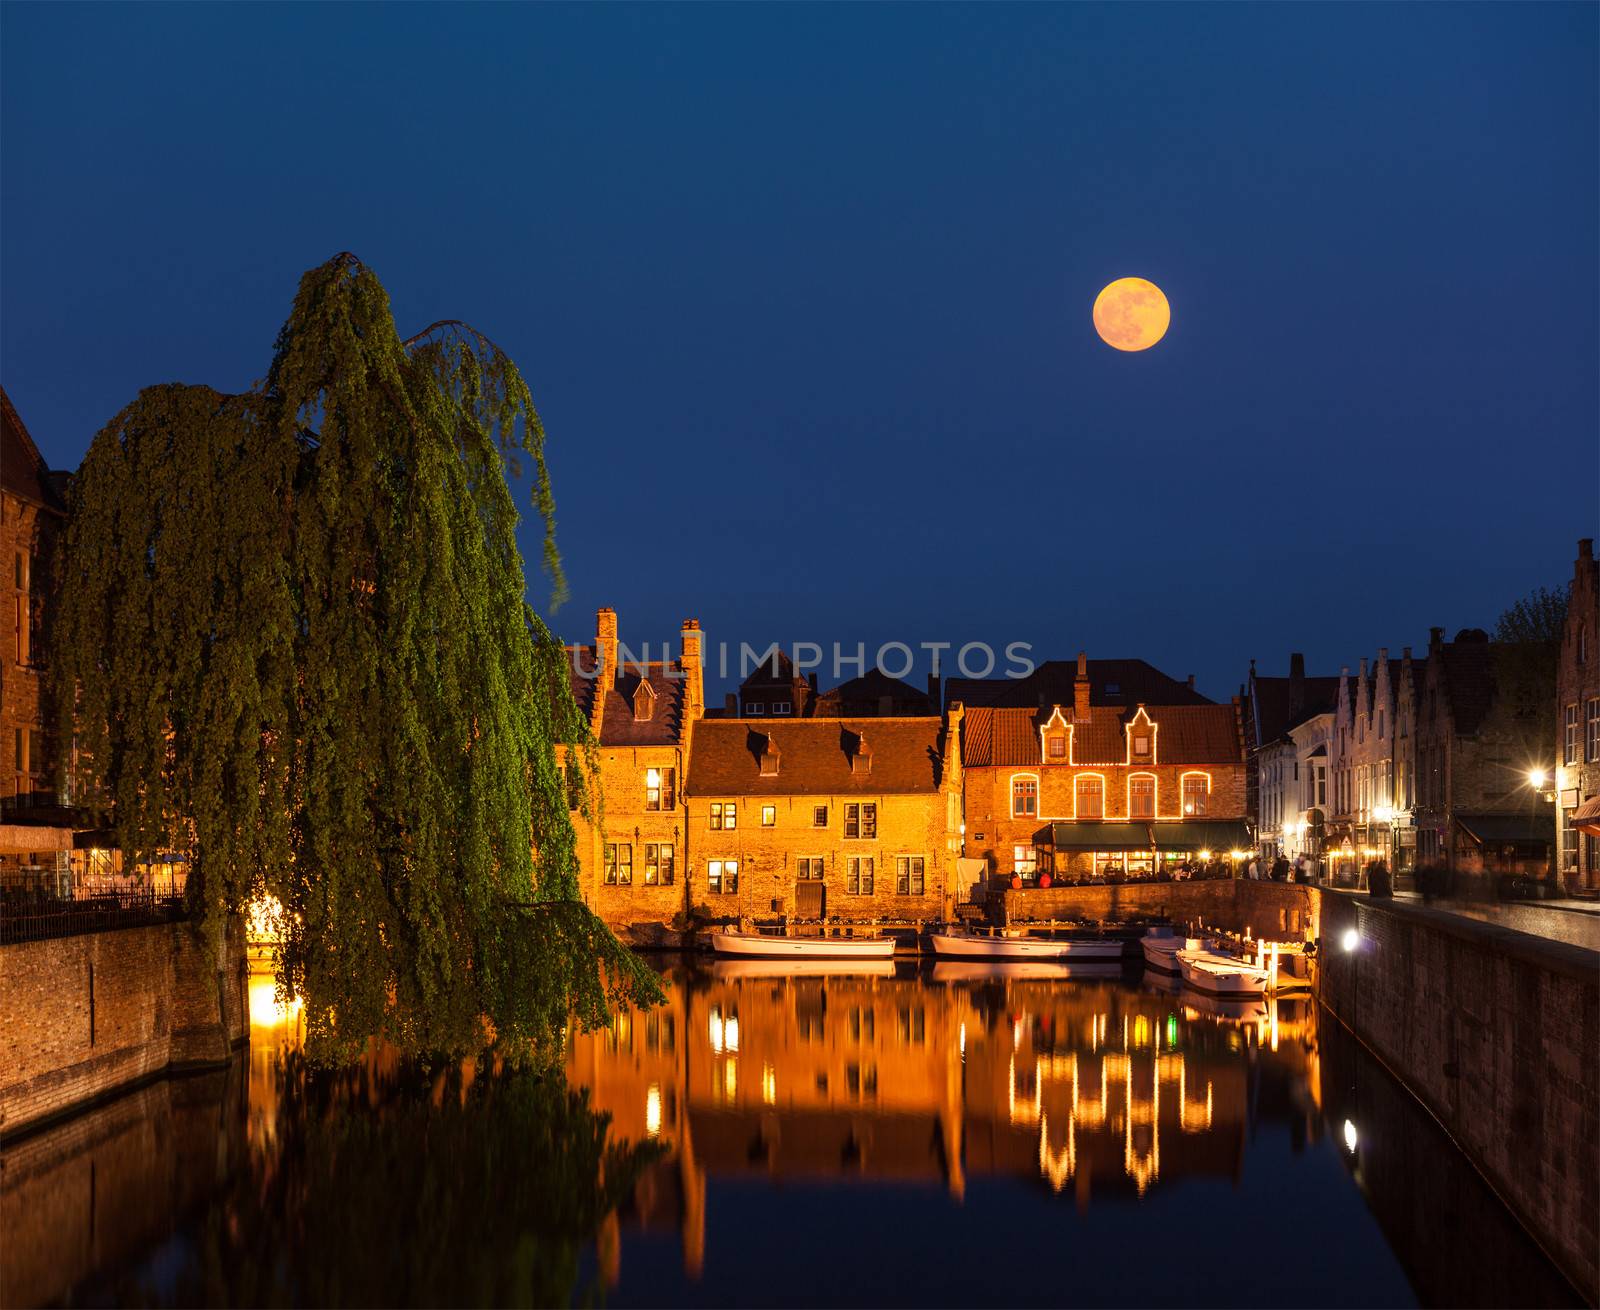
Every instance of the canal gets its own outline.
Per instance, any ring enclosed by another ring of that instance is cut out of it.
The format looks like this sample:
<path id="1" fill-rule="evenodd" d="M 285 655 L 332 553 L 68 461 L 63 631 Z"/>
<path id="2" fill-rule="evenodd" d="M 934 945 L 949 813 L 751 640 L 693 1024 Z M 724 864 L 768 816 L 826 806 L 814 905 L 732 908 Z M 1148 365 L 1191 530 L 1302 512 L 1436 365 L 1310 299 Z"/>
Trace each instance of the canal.
<path id="1" fill-rule="evenodd" d="M 883 965 L 880 973 L 797 973 L 793 964 L 673 964 L 668 1003 L 573 1041 L 562 1078 L 478 1067 L 423 1068 L 379 1058 L 338 1075 L 309 1075 L 297 1057 L 298 1015 L 276 1007 L 265 979 L 252 988 L 252 1046 L 229 1071 L 156 1083 L 4 1150 L 4 1304 L 569 1304 L 597 1299 L 611 1305 L 1563 1305 L 1577 1298 L 1420 1106 L 1310 1001 L 1224 1005 L 1131 976 L 1049 978 L 1035 966 Z"/>

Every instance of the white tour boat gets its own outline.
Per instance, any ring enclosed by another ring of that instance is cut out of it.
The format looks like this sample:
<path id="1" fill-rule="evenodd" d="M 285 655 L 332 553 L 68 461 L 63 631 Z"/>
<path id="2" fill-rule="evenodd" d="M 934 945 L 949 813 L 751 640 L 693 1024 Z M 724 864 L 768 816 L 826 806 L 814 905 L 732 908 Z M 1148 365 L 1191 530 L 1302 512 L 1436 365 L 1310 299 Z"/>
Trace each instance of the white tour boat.
<path id="1" fill-rule="evenodd" d="M 1279 989 L 1279 946 L 1258 941 L 1256 962 L 1242 960 L 1190 939 L 1185 948 L 1176 955 L 1185 985 L 1215 996 L 1238 997 L 1262 997 Z"/>
<path id="2" fill-rule="evenodd" d="M 797 937 L 738 932 L 711 933 L 712 948 L 718 955 L 772 959 L 891 960 L 895 944 L 893 937 Z"/>
<path id="3" fill-rule="evenodd" d="M 1140 940 L 1146 966 L 1160 972 L 1175 975 L 1182 973 L 1177 958 L 1177 952 L 1186 949 L 1198 949 L 1199 941 L 1185 937 L 1169 926 L 1162 925 L 1149 928 Z"/>
<path id="4" fill-rule="evenodd" d="M 1052 939 L 1022 935 L 989 935 L 959 932 L 929 934 L 935 955 L 942 958 L 975 959 L 1035 959 L 1067 962 L 1092 961 L 1121 961 L 1125 944 L 1119 939 Z"/>

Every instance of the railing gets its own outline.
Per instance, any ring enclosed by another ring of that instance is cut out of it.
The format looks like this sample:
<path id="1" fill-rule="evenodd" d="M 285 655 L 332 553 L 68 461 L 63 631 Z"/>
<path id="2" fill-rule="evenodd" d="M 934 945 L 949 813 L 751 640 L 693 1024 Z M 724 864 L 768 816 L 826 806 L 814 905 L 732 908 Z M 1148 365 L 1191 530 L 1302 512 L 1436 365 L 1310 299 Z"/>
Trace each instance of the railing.
<path id="1" fill-rule="evenodd" d="M 69 869 L 34 865 L 0 872 L 0 944 L 9 944 L 178 921 L 186 915 L 184 898 L 169 879 L 155 885 L 135 879 L 76 881 Z"/>

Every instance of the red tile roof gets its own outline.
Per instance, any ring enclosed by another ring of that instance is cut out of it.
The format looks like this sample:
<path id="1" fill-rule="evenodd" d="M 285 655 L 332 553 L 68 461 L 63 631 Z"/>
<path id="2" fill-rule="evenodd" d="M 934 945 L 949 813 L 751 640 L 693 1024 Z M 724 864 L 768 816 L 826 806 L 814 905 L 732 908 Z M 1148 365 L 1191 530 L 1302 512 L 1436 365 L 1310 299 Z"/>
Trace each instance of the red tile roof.
<path id="1" fill-rule="evenodd" d="M 1145 711 L 1157 726 L 1157 764 L 1233 763 L 1244 759 L 1233 705 L 1152 706 Z M 1052 715 L 1052 706 L 1037 710 L 981 707 L 966 709 L 962 722 L 962 762 L 969 767 L 1026 765 L 1041 763 L 1040 730 Z M 1077 764 L 1120 764 L 1126 760 L 1125 726 L 1135 712 L 1092 706 L 1089 721 L 1074 723 L 1072 758 Z"/>
<path id="2" fill-rule="evenodd" d="M 696 796 L 837 794 L 905 794 L 937 791 L 942 777 L 941 720 L 936 717 L 909 718 L 700 720 L 695 726 L 687 793 Z M 761 776 L 759 759 L 770 741 L 777 749 L 780 770 L 773 776 Z M 850 764 L 860 738 L 870 747 L 871 770 L 854 772 Z"/>

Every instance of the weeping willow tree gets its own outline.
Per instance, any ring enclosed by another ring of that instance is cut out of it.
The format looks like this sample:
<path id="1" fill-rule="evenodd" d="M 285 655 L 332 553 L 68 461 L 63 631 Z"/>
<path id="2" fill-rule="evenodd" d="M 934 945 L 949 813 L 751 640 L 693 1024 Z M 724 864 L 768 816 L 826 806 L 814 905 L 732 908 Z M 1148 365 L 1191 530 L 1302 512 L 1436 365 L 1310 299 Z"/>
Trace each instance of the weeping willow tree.
<path id="1" fill-rule="evenodd" d="M 650 976 L 580 902 L 568 790 L 590 779 L 557 754 L 562 742 L 580 759 L 593 747 L 570 690 L 564 650 L 528 603 L 509 478 L 527 469 L 554 605 L 564 594 L 542 427 L 525 381 L 506 354 L 465 324 L 441 323 L 402 341 L 378 277 L 347 253 L 305 274 L 264 381 L 242 396 L 179 383 L 148 388 L 96 436 L 72 489 L 53 639 L 55 695 L 79 748 L 79 782 L 116 831 L 126 862 L 172 851 L 188 859 L 191 908 L 206 929 L 265 893 L 283 905 L 279 982 L 306 1002 L 308 1051 L 323 1062 L 347 1059 L 374 1035 L 412 1052 L 465 1053 L 485 1042 L 549 1050 L 570 1016 L 587 1025 L 656 992 Z"/>

